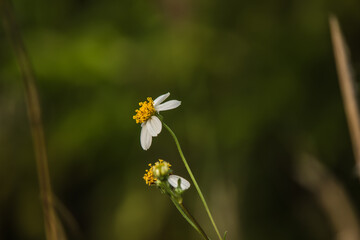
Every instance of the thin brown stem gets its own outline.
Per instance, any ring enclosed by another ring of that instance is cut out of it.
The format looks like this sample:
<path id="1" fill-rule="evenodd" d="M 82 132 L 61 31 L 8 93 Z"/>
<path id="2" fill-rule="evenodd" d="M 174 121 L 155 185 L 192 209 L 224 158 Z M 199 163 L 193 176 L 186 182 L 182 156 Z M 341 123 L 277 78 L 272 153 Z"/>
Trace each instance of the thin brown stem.
<path id="1" fill-rule="evenodd" d="M 351 65 L 347 51 L 347 47 L 342 34 L 338 21 L 336 17 L 331 15 L 329 18 L 330 29 L 337 69 L 342 96 L 350 134 L 352 142 L 353 150 L 356 163 L 356 167 L 358 176 L 360 177 L 360 121 L 358 105 L 355 92 L 354 81 L 353 77 L 351 73 Z"/>
<path id="2" fill-rule="evenodd" d="M 50 180 L 44 134 L 42 125 L 40 104 L 36 87 L 34 73 L 19 30 L 17 26 L 11 3 L 5 0 L 0 0 L 0 7 L 3 24 L 14 50 L 15 56 L 17 60 L 25 88 L 25 97 L 32 136 L 34 146 L 40 191 L 45 224 L 46 239 L 51 240 L 58 240 L 63 238 L 61 228 L 59 228 L 57 217 L 54 209 L 53 198 L 51 187 Z"/>
<path id="3" fill-rule="evenodd" d="M 308 155 L 303 155 L 299 160 L 295 166 L 296 172 L 295 179 L 306 189 L 311 192 L 328 218 L 334 230 L 334 239 L 339 240 L 360 240 L 360 233 L 359 222 L 354 205 L 344 187 L 334 174 L 314 156 Z"/>

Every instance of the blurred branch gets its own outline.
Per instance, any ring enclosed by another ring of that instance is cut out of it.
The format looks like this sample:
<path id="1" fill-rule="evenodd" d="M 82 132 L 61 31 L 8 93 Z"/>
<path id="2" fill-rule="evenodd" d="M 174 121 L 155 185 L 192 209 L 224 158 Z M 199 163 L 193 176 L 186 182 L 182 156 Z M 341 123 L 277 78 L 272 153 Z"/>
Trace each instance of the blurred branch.
<path id="1" fill-rule="evenodd" d="M 19 30 L 17 26 L 11 3 L 6 0 L 0 0 L 0 7 L 3 24 L 14 50 L 15 54 L 22 76 L 25 89 L 25 95 L 30 126 L 34 145 L 37 168 L 38 177 L 40 188 L 42 206 L 44 215 L 46 238 L 49 240 L 56 240 L 65 239 L 65 235 L 54 210 L 53 197 L 50 181 L 47 156 L 43 129 L 41 117 L 41 111 L 35 81 L 34 73 Z"/>
<path id="2" fill-rule="evenodd" d="M 54 195 L 53 198 L 55 209 L 60 220 L 61 218 L 62 220 L 62 225 L 59 225 L 59 227 L 67 227 L 67 233 L 66 238 L 64 234 L 61 239 L 65 240 L 68 236 L 71 240 L 72 238 L 74 239 L 81 240 L 85 239 L 81 231 L 79 224 L 73 215 L 67 207 Z"/>
<path id="3" fill-rule="evenodd" d="M 356 168 L 358 177 L 360 177 L 360 124 L 359 111 L 355 91 L 355 82 L 353 77 L 351 73 L 351 65 L 348 54 L 348 49 L 344 40 L 338 21 L 336 17 L 330 14 L 329 20 L 331 35 L 336 63 L 340 86 L 346 114 L 351 138 L 352 142 L 354 155 L 356 162 Z"/>
<path id="4" fill-rule="evenodd" d="M 360 235 L 359 222 L 354 210 L 353 206 L 344 188 L 330 172 L 315 158 L 311 156 L 304 156 L 299 161 L 296 167 L 296 179 L 303 187 L 311 192 L 316 198 L 328 217 L 337 235 L 336 240 L 360 240 Z"/>

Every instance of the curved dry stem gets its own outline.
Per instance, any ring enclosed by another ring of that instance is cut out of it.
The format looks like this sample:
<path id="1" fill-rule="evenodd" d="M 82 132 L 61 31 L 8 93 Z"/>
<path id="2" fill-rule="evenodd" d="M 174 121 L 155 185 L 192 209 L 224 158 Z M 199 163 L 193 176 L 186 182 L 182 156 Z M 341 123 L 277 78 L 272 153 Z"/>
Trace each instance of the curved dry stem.
<path id="1" fill-rule="evenodd" d="M 15 54 L 22 76 L 25 89 L 25 94 L 28 114 L 32 136 L 35 152 L 36 161 L 39 184 L 43 211 L 44 215 L 46 238 L 49 240 L 57 240 L 66 239 L 65 235 L 54 210 L 53 197 L 50 180 L 44 134 L 41 117 L 41 111 L 37 92 L 33 70 L 19 31 L 11 5 L 7 0 L 0 0 L 0 10 L 4 26 L 14 50 Z"/>

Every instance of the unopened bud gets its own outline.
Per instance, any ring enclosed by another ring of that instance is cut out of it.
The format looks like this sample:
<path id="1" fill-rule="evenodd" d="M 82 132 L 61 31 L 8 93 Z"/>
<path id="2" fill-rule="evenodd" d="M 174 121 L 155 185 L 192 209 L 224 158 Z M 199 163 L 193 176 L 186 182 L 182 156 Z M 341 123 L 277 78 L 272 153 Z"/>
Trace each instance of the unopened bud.
<path id="1" fill-rule="evenodd" d="M 171 172 L 170 166 L 172 165 L 167 162 L 160 159 L 159 158 L 159 162 L 156 162 L 154 166 L 152 168 L 153 173 L 155 178 L 160 179 L 158 180 L 163 180 L 168 178 L 168 177 Z"/>

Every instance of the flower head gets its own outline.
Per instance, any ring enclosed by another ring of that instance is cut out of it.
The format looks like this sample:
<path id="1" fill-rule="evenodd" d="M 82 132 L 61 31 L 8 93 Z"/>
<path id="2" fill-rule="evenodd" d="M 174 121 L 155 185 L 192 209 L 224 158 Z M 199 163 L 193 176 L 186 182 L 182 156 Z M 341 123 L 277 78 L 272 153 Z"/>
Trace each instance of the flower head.
<path id="1" fill-rule="evenodd" d="M 163 180 L 163 179 L 167 179 L 170 173 L 171 173 L 171 168 L 170 170 L 171 164 L 167 162 L 160 159 L 159 160 L 159 161 L 155 163 L 155 164 L 152 168 L 153 175 L 158 179 Z"/>
<path id="2" fill-rule="evenodd" d="M 151 116 L 155 114 L 155 110 L 152 98 L 148 96 L 147 101 L 141 102 L 139 104 L 140 108 L 135 110 L 136 114 L 132 118 L 136 120 L 136 123 L 142 123 L 147 121 Z"/>
<path id="3" fill-rule="evenodd" d="M 163 103 L 164 100 L 169 97 L 170 93 L 166 93 L 158 97 L 154 100 L 150 97 L 147 98 L 147 101 L 141 102 L 139 104 L 140 108 L 134 111 L 137 113 L 132 118 L 137 122 L 135 123 L 140 123 L 142 127 L 140 137 L 140 142 L 143 149 L 146 150 L 150 148 L 152 141 L 152 137 L 156 137 L 160 133 L 162 129 L 162 124 L 160 120 L 156 115 L 161 111 L 170 110 L 176 108 L 181 105 L 181 101 L 175 100 L 171 100 Z"/>
<path id="4" fill-rule="evenodd" d="M 148 170 L 145 170 L 146 172 L 143 177 L 143 178 L 148 186 L 149 184 L 149 186 L 157 181 L 157 179 L 161 179 L 159 180 L 165 179 L 168 177 L 171 172 L 171 164 L 167 162 L 160 159 L 158 159 L 160 160 L 153 165 L 151 164 L 147 165 L 150 167 Z"/>

